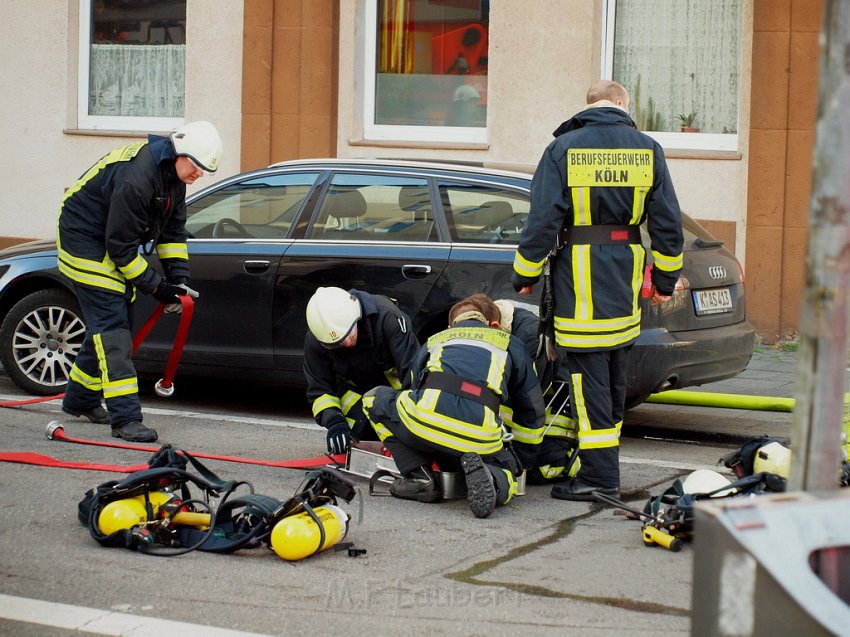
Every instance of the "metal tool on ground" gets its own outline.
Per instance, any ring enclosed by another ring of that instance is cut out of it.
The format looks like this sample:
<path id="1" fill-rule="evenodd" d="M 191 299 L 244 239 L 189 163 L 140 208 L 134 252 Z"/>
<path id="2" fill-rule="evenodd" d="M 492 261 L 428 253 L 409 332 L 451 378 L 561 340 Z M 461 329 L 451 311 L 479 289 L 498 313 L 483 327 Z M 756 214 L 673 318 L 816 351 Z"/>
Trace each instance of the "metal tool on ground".
<path id="1" fill-rule="evenodd" d="M 679 552 L 683 545 L 682 540 L 674 535 L 681 527 L 681 517 L 676 511 L 674 515 L 670 515 L 668 510 L 662 510 L 653 515 L 632 507 L 618 499 L 595 491 L 594 496 L 599 501 L 623 510 L 642 520 L 642 537 L 645 545 L 650 546 L 657 545 L 662 546 L 673 552 Z"/>

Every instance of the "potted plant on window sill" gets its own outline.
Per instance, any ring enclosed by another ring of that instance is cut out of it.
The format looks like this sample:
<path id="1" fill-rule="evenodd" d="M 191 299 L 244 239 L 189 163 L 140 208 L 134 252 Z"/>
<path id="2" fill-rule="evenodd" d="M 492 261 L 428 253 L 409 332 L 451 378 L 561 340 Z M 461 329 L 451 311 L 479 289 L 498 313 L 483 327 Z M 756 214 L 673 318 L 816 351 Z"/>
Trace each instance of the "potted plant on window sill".
<path id="1" fill-rule="evenodd" d="M 699 133 L 701 129 L 699 127 L 693 126 L 697 115 L 696 111 L 686 114 L 679 114 L 675 117 L 681 121 L 681 132 L 692 133 Z"/>

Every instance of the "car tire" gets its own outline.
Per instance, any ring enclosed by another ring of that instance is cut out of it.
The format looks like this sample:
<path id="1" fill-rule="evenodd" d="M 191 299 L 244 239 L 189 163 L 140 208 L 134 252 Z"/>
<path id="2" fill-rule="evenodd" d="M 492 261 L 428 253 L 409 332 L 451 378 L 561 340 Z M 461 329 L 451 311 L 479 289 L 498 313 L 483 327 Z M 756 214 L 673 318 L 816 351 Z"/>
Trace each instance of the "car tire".
<path id="1" fill-rule="evenodd" d="M 5 371 L 13 382 L 28 393 L 46 396 L 64 392 L 70 372 L 85 336 L 85 325 L 77 300 L 70 291 L 55 288 L 36 291 L 25 296 L 10 309 L 0 325 L 0 357 Z"/>

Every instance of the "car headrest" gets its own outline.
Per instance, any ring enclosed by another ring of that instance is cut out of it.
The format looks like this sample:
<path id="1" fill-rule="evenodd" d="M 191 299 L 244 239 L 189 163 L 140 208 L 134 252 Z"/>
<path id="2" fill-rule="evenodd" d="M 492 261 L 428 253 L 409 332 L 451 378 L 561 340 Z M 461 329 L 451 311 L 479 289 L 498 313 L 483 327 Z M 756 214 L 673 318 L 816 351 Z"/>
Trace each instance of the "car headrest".
<path id="1" fill-rule="evenodd" d="M 402 186 L 399 192 L 399 206 L 403 211 L 417 212 L 430 210 L 430 197 L 426 186 Z"/>
<path id="2" fill-rule="evenodd" d="M 476 226 L 496 227 L 502 224 L 513 216 L 513 209 L 509 202 L 503 201 L 486 201 L 476 208 L 461 213 L 461 220 L 465 223 Z"/>
<path id="3" fill-rule="evenodd" d="M 337 218 L 357 218 L 362 216 L 366 213 L 367 205 L 363 195 L 356 189 L 350 190 L 340 190 L 329 193 L 327 203 L 327 209 L 328 215 Z"/>

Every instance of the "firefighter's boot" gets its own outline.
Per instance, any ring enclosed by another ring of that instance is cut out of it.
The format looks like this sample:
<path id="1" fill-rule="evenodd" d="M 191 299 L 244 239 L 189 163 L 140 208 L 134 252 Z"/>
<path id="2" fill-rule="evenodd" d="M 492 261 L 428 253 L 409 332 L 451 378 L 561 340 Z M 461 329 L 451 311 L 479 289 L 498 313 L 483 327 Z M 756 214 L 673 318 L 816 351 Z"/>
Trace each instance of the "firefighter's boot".
<path id="1" fill-rule="evenodd" d="M 395 480 L 390 488 L 390 494 L 397 498 L 430 503 L 439 502 L 442 498 L 442 494 L 433 473 L 429 468 L 423 466 L 407 473 L 402 477 Z"/>
<path id="2" fill-rule="evenodd" d="M 139 421 L 131 421 L 119 426 L 112 426 L 112 436 L 133 442 L 152 442 L 157 440 L 158 436 L 155 430 L 147 428 Z"/>

